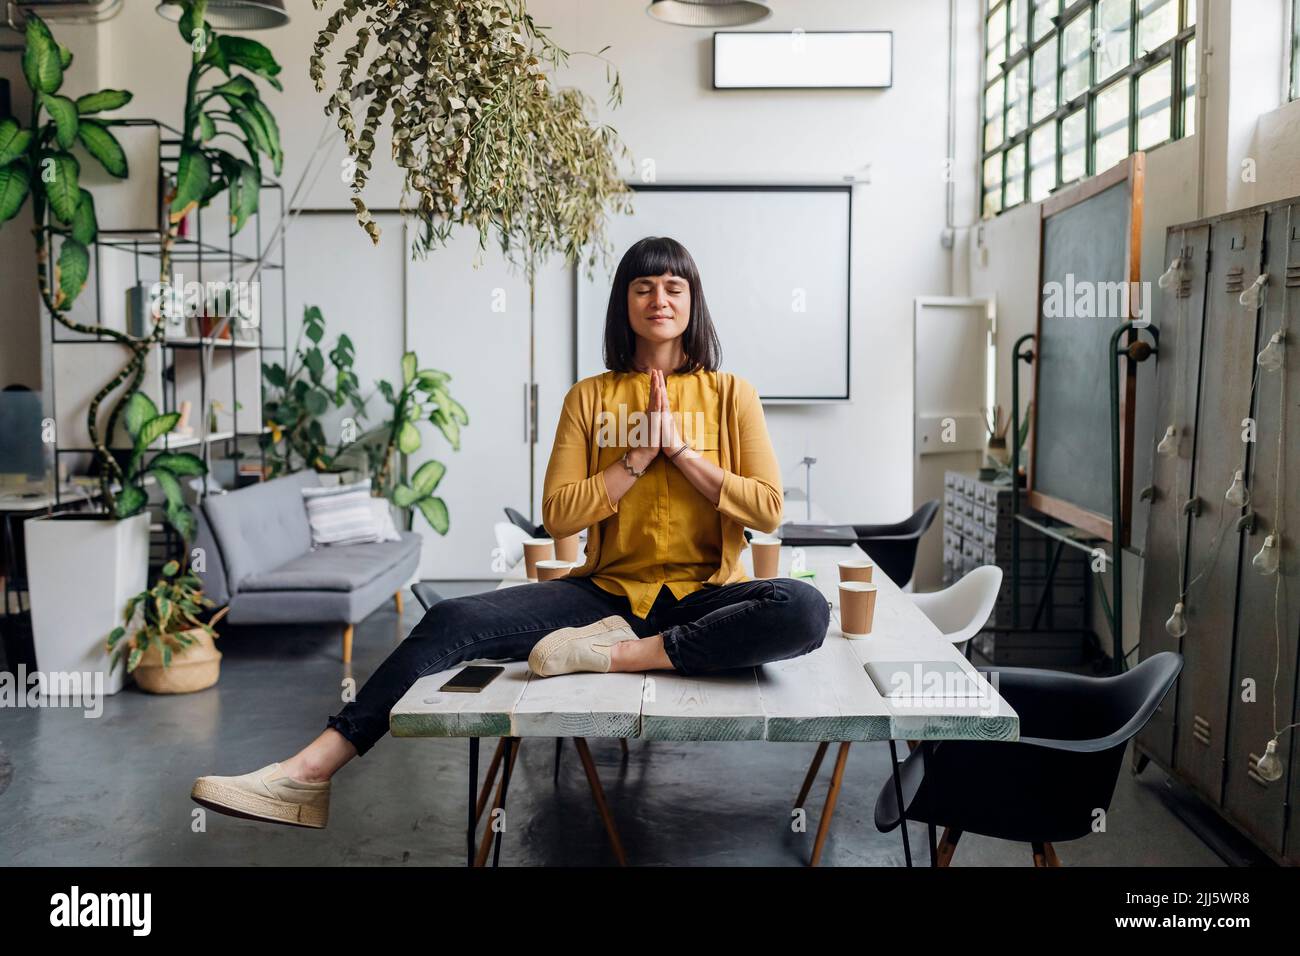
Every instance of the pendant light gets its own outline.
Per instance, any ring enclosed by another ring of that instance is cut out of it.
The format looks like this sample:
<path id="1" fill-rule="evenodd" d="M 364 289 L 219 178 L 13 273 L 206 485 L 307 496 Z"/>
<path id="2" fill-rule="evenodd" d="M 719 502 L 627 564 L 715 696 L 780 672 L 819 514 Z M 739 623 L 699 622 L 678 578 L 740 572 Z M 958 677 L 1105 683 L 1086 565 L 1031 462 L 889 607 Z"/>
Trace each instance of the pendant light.
<path id="1" fill-rule="evenodd" d="M 1176 603 L 1172 614 L 1166 623 L 1166 630 L 1169 635 L 1175 638 L 1182 638 L 1187 632 L 1187 627 L 1184 614 L 1184 605 L 1180 602 Z"/>
<path id="2" fill-rule="evenodd" d="M 1270 783 L 1280 780 L 1283 774 L 1283 765 L 1277 754 L 1277 738 L 1268 741 L 1265 755 L 1258 760 L 1255 769 L 1257 774 L 1264 780 Z"/>
<path id="3" fill-rule="evenodd" d="M 204 19 L 216 30 L 254 30 L 278 27 L 287 23 L 289 19 L 283 0 L 208 0 Z M 157 5 L 156 11 L 163 17 L 174 22 L 179 20 L 184 10 L 180 4 L 164 0 Z"/>
<path id="4" fill-rule="evenodd" d="M 1252 558 L 1252 566 L 1259 573 L 1266 576 L 1272 575 L 1278 572 L 1280 564 L 1280 552 L 1275 532 L 1270 532 L 1266 536 L 1260 551 Z"/>
<path id="5" fill-rule="evenodd" d="M 1261 369 L 1271 372 L 1281 369 L 1284 363 L 1284 336 L 1282 330 L 1272 334 L 1267 345 L 1257 356 L 1257 364 Z"/>
<path id="6" fill-rule="evenodd" d="M 695 27 L 735 27 L 759 22 L 772 15 L 766 0 L 652 0 L 647 12 L 649 16 L 664 23 Z"/>
<path id="7" fill-rule="evenodd" d="M 1238 300 L 1241 305 L 1253 310 L 1259 308 L 1262 296 L 1262 291 L 1268 280 L 1268 273 L 1263 273 L 1258 276 L 1254 282 L 1241 293 Z"/>
<path id="8" fill-rule="evenodd" d="M 1236 470 L 1231 484 L 1225 494 L 1225 501 L 1235 507 L 1245 507 L 1250 502 L 1250 493 L 1245 484 L 1242 470 Z"/>
<path id="9" fill-rule="evenodd" d="M 1173 288 L 1178 281 L 1180 277 L 1182 266 L 1182 260 L 1180 256 L 1171 261 L 1169 268 L 1159 278 L 1157 283 L 1160 289 L 1168 289 Z"/>

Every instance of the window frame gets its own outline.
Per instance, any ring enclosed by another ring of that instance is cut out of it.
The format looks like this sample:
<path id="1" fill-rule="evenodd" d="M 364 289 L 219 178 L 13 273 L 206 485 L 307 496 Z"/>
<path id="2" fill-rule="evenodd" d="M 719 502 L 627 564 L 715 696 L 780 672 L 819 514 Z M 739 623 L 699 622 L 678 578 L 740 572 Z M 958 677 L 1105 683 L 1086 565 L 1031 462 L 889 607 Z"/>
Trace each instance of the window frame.
<path id="1" fill-rule="evenodd" d="M 1099 34 L 1098 20 L 1100 0 L 1023 0 L 1023 46 L 1000 63 L 998 71 L 989 77 L 987 57 L 991 47 L 1012 48 L 1011 0 L 986 0 L 982 6 L 981 115 L 979 138 L 978 190 L 980 215 L 985 220 L 1033 200 L 1030 137 L 1045 124 L 1054 124 L 1055 176 L 1049 194 L 1104 170 L 1096 169 L 1095 109 L 1097 96 L 1122 81 L 1128 85 L 1128 155 L 1135 151 L 1138 140 L 1138 86 L 1141 76 L 1170 62 L 1170 135 L 1151 148 L 1184 137 L 1184 104 L 1189 97 L 1182 81 L 1188 43 L 1196 39 L 1195 0 L 1168 0 L 1176 6 L 1175 33 L 1155 48 L 1142 54 L 1139 47 L 1142 9 L 1151 5 L 1151 0 L 1129 0 L 1129 62 L 1098 81 Z M 1069 100 L 1062 100 L 1065 47 L 1064 28 L 1082 14 L 1089 20 L 1088 86 Z M 1082 108 L 1084 112 L 1084 171 L 1078 180 L 1063 183 L 1062 122 Z M 1054 109 L 1035 121 L 1033 110 L 1035 66 L 1032 57 L 1055 42 Z M 1028 78 L 1024 96 L 1027 124 L 1013 136 L 1006 135 L 1012 73 L 1023 64 Z M 1024 147 L 1025 161 L 1019 186 L 1020 202 L 1007 206 L 1007 155 L 1018 146 Z M 1292 95 L 1300 97 L 1300 15 L 1294 14 L 1300 0 L 1293 0 Z M 1034 40 L 1033 23 L 1044 5 L 1056 11 L 1048 16 L 1052 26 Z M 987 189 L 984 182 L 985 162 L 996 157 L 1001 174 L 997 186 Z M 1001 110 L 992 119 L 986 115 L 989 91 L 1001 81 Z M 1000 143 L 990 149 L 986 142 L 989 120 L 1002 123 Z M 996 15 L 1004 32 L 1000 38 L 989 36 L 989 25 Z M 996 190 L 996 202 L 989 203 Z"/>
<path id="2" fill-rule="evenodd" d="M 1289 100 L 1300 99 L 1300 0 L 1291 0 L 1290 20 L 1289 81 Z"/>

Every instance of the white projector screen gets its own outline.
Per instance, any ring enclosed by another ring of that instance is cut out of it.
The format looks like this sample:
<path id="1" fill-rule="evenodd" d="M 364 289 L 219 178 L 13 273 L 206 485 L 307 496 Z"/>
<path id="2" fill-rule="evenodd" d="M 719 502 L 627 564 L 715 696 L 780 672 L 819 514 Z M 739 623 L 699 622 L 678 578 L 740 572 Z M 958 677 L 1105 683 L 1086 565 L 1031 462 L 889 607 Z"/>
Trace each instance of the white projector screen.
<path id="1" fill-rule="evenodd" d="M 597 267 L 591 279 L 578 272 L 576 366 L 579 379 L 605 371 L 602 353 L 604 324 L 613 273 L 619 259 L 634 242 L 646 236 L 670 236 L 685 245 L 697 263 L 705 296 L 722 345 L 722 369 L 751 380 L 764 400 L 794 402 L 843 401 L 849 398 L 849 295 L 851 186 L 637 186 L 631 215 L 613 217 L 608 224 L 613 251 L 609 264 Z"/>

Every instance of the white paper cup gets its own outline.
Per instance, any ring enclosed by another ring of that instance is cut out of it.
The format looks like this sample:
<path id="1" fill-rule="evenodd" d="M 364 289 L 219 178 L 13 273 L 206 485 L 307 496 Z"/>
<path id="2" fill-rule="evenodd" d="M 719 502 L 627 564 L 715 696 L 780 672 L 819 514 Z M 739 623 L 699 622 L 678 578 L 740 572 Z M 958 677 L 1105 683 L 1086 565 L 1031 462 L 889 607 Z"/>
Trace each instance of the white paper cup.
<path id="1" fill-rule="evenodd" d="M 858 581 L 840 582 L 839 588 L 841 633 L 848 638 L 859 638 L 868 636 L 872 630 L 877 593 L 877 585 Z"/>
<path id="2" fill-rule="evenodd" d="M 556 559 L 554 541 L 549 538 L 534 538 L 525 540 L 523 544 L 527 579 L 536 580 L 537 576 L 536 563 L 541 560 L 551 560 Z"/>
<path id="3" fill-rule="evenodd" d="M 780 538 L 768 537 L 755 537 L 750 542 L 754 572 L 754 578 L 775 578 L 779 576 L 779 561 L 781 542 Z"/>
<path id="4" fill-rule="evenodd" d="M 538 581 L 545 581 L 557 579 L 566 576 L 574 566 L 572 562 L 555 559 L 543 559 L 536 562 L 536 576 Z"/>

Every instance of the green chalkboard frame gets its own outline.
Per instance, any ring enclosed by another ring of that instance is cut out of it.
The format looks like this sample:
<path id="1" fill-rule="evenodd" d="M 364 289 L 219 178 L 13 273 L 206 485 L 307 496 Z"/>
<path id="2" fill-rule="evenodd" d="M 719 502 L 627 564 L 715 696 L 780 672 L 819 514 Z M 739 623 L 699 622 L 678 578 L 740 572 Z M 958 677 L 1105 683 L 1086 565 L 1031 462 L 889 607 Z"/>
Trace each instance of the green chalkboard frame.
<path id="1" fill-rule="evenodd" d="M 1141 281 L 1141 242 L 1145 153 L 1138 151 L 1105 172 L 1045 200 L 1041 207 L 1039 234 L 1039 297 L 1037 311 L 1036 348 L 1042 348 L 1044 318 L 1043 299 L 1046 226 L 1051 217 L 1085 202 L 1119 184 L 1126 184 L 1129 214 L 1123 237 L 1128 281 L 1133 284 Z M 1027 496 L 1030 507 L 1109 542 L 1115 542 L 1112 515 L 1101 513 L 1045 491 L 1036 483 L 1035 475 L 1040 443 L 1041 416 L 1036 410 L 1032 422 L 1033 434 L 1028 467 Z M 1126 360 L 1120 384 L 1120 463 L 1121 485 L 1120 518 L 1120 546 L 1128 546 L 1132 498 L 1133 452 L 1136 364 Z M 1035 405 L 1039 397 L 1041 360 L 1033 362 Z M 1098 365 L 1097 375 L 1104 378 L 1110 373 L 1106 366 Z M 1135 318 L 1130 297 L 1128 319 Z M 1118 237 L 1103 237 L 1100 241 L 1117 241 Z M 1098 409 L 1099 414 L 1109 416 L 1109 409 Z M 1133 340 L 1134 334 L 1130 331 L 1126 345 Z"/>

